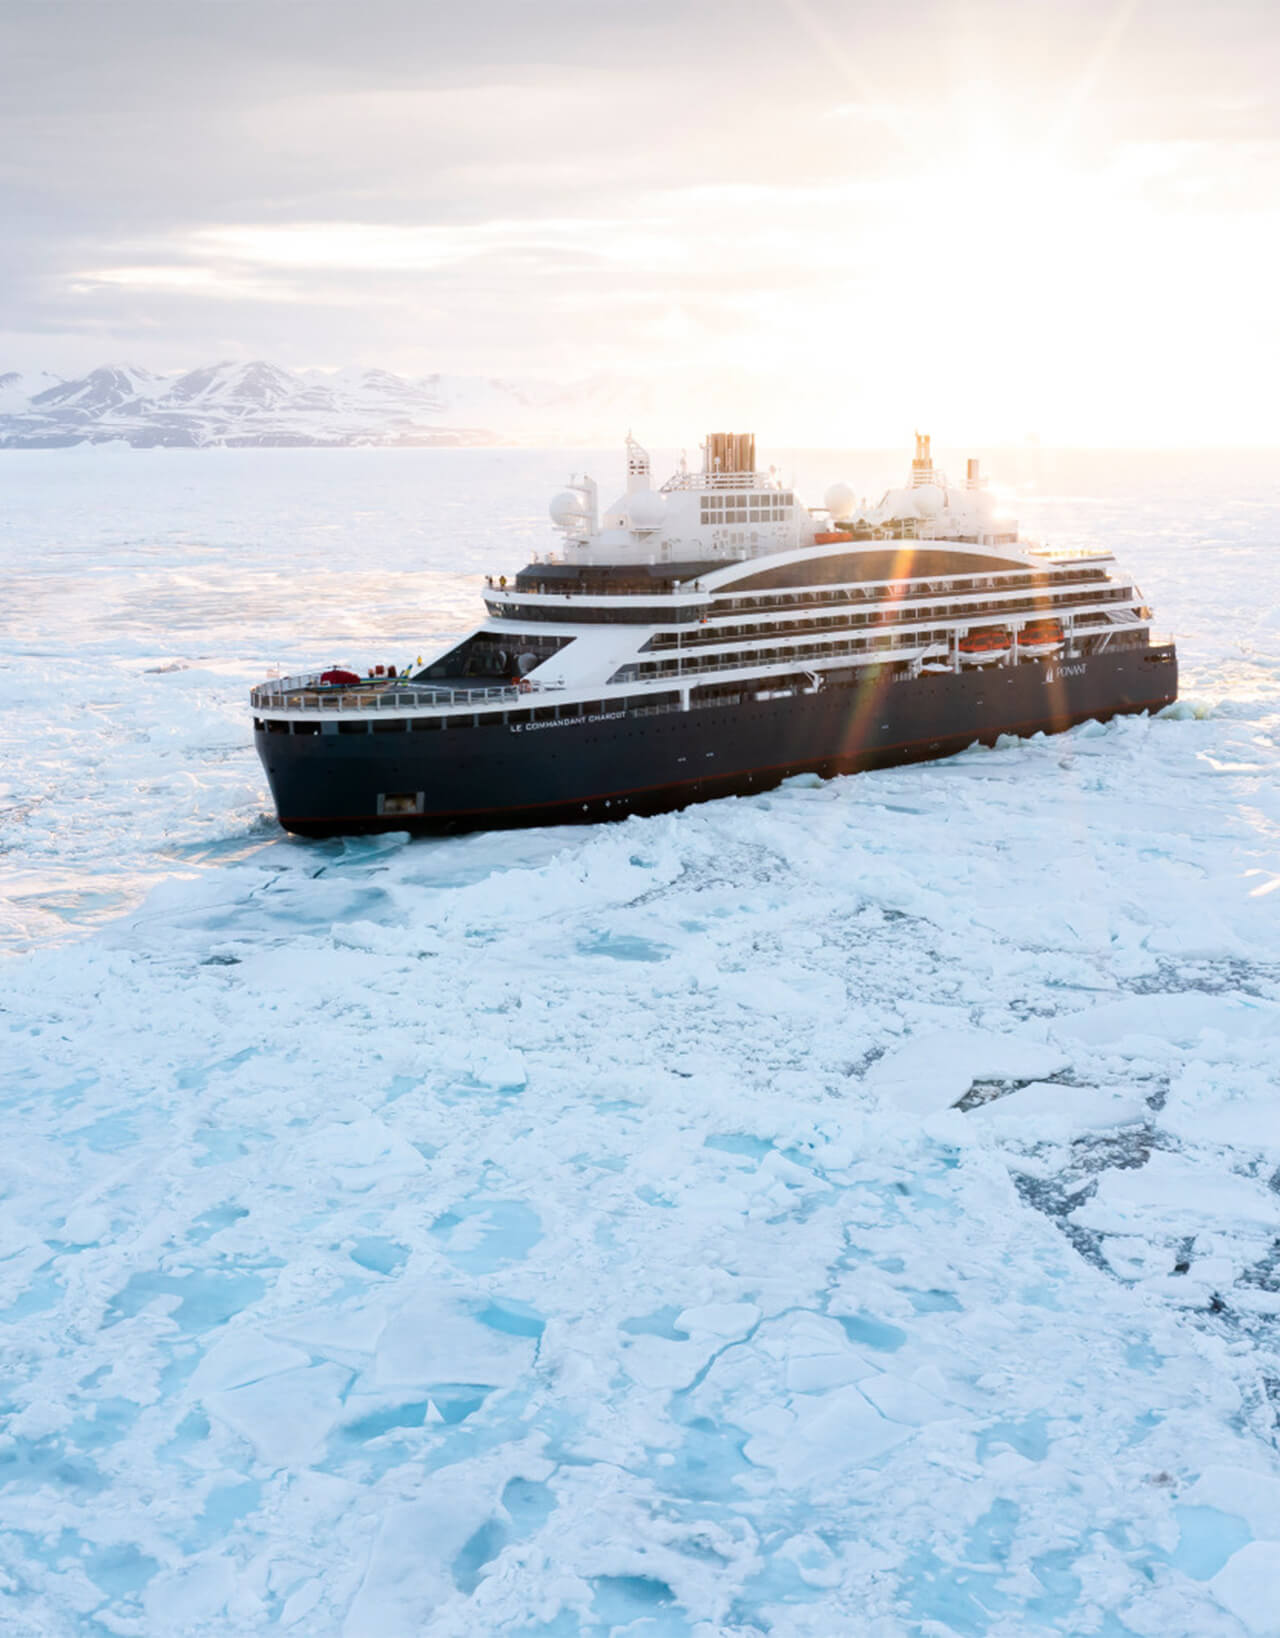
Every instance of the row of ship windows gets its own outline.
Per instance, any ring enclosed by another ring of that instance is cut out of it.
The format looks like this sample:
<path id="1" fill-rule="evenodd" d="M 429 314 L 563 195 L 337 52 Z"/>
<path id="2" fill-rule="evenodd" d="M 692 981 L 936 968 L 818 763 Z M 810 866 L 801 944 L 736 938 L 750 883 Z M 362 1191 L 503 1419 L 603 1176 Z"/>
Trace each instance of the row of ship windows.
<path id="1" fill-rule="evenodd" d="M 917 650 L 926 645 L 946 646 L 954 633 L 946 628 L 894 636 L 884 635 L 872 638 L 830 641 L 783 650 L 772 648 L 736 651 L 731 654 L 679 654 L 667 660 L 626 665 L 610 678 L 610 682 L 622 684 L 665 676 L 684 675 L 697 670 L 717 671 L 769 666 L 784 661 L 794 664 L 825 659 L 835 656 L 885 652 L 897 649 Z"/>
<path id="2" fill-rule="evenodd" d="M 1012 591 L 1030 589 L 1045 593 L 1088 582 L 1101 586 L 1111 585 L 1107 574 L 1083 569 L 1050 579 L 1025 573 L 930 581 L 884 582 L 768 592 L 752 595 L 728 596 L 717 594 L 710 606 L 717 613 L 793 611 L 826 603 L 880 603 L 936 594 L 952 597 L 983 591 Z M 538 582 L 534 588 L 540 595 L 555 596 L 561 607 L 486 601 L 488 613 L 505 619 L 558 620 L 564 617 L 564 603 L 572 606 L 572 619 L 594 623 L 683 623 L 698 617 L 699 610 L 667 604 L 656 606 L 630 601 L 643 593 L 639 587 L 628 587 L 612 604 L 578 604 L 575 586 L 559 588 Z M 1132 588 L 1122 588 L 1119 596 L 1132 596 Z M 701 589 L 695 580 L 691 589 Z"/>
<path id="3" fill-rule="evenodd" d="M 704 504 L 701 511 L 700 522 L 703 526 L 731 525 L 735 524 L 783 522 L 789 518 L 790 509 L 779 505 L 750 506 L 734 506 L 713 509 Z"/>
<path id="4" fill-rule="evenodd" d="M 941 593 L 950 597 L 982 591 L 1012 591 L 1030 588 L 1046 592 L 1054 591 L 1066 584 L 1109 584 L 1109 577 L 1100 571 L 1082 570 L 1050 578 L 1025 573 L 899 582 L 878 582 L 829 588 L 816 587 L 793 591 L 776 591 L 755 596 L 715 597 L 714 610 L 736 612 L 782 610 L 819 602 L 896 601 Z"/>
<path id="5" fill-rule="evenodd" d="M 748 626 L 731 625 L 699 627 L 696 633 L 666 632 L 657 634 L 644 644 L 645 651 L 693 647 L 739 639 L 756 639 L 768 635 L 780 636 L 839 626 L 852 628 L 873 625 L 913 623 L 930 619 L 968 620 L 986 614 L 1042 616 L 1051 612 L 1065 612 L 1068 604 L 1076 601 L 1078 595 L 1067 594 L 1061 597 L 1027 600 L 1017 603 L 982 602 L 958 606 L 946 605 L 914 608 L 892 607 L 865 613 L 843 613 L 782 621 L 760 621 Z M 1100 603 L 1122 601 L 1132 596 L 1129 587 L 1100 593 L 1092 601 Z"/>
<path id="6" fill-rule="evenodd" d="M 254 729 L 274 734 L 314 735 L 323 730 L 347 735 L 399 733 L 409 731 L 423 732 L 504 724 L 515 726 L 585 718 L 610 718 L 623 715 L 644 716 L 680 709 L 679 693 L 667 692 L 604 700 L 574 701 L 525 709 L 404 718 L 392 717 L 381 719 L 362 716 L 336 722 L 276 719 L 254 719 Z"/>
<path id="7" fill-rule="evenodd" d="M 688 653 L 682 650 L 661 661 L 633 663 L 622 667 L 608 680 L 616 685 L 666 676 L 681 676 L 701 670 L 722 671 L 773 665 L 783 661 L 793 664 L 843 655 L 857 655 L 895 650 L 917 651 L 925 645 L 949 646 L 955 630 L 943 628 L 930 631 L 915 631 L 892 636 L 827 641 L 793 648 L 763 648 L 720 653 Z M 1110 626 L 1107 615 L 1083 615 L 1074 623 L 1077 637 L 1096 632 L 1098 626 Z M 1134 633 L 1135 642 L 1143 639 Z"/>
<path id="8" fill-rule="evenodd" d="M 649 693 L 612 700 L 572 701 L 525 710 L 377 720 L 363 716 L 344 721 L 254 719 L 254 729 L 274 734 L 314 735 L 323 732 L 353 735 L 452 730 L 503 724 L 522 727 L 527 724 L 659 715 L 682 710 L 679 692 Z M 886 636 L 842 643 L 828 642 L 784 653 L 766 649 L 727 660 L 709 655 L 686 659 L 678 669 L 676 660 L 623 667 L 611 681 L 620 683 L 639 682 L 701 670 L 729 670 L 787 660 L 791 665 L 848 654 L 917 648 L 921 642 L 946 642 L 949 632 L 937 631 L 907 638 Z M 691 690 L 690 707 L 728 705 L 772 696 L 771 691 L 808 687 L 810 679 L 798 672 L 754 680 L 744 692 L 741 684 L 711 685 Z M 889 670 L 909 674 L 906 659 L 883 666 L 862 666 L 848 673 L 823 672 L 826 687 L 852 686 Z M 1112 640 L 1113 649 L 1143 646 L 1139 634 L 1117 633 Z M 1172 657 L 1161 650 L 1150 658 L 1166 662 Z"/>
<path id="9" fill-rule="evenodd" d="M 609 720 L 624 717 L 636 718 L 660 715 L 683 710 L 679 693 L 645 694 L 631 700 L 575 701 L 529 711 L 489 712 L 430 717 L 372 719 L 365 716 L 335 723 L 306 720 L 255 719 L 254 728 L 271 734 L 316 735 L 322 732 L 355 735 L 467 729 L 495 725 L 518 726 L 556 722 Z M 691 707 L 736 704 L 742 699 L 757 697 L 720 686 L 697 689 L 690 698 Z M 771 689 L 798 687 L 808 679 L 787 677 L 754 686 Z"/>
<path id="10" fill-rule="evenodd" d="M 909 637 L 878 636 L 874 638 L 824 642 L 792 649 L 765 648 L 739 651 L 729 655 L 719 654 L 678 655 L 668 660 L 630 664 L 621 668 L 610 678 L 610 682 L 622 684 L 665 676 L 680 675 L 699 670 L 731 670 L 749 667 L 766 667 L 785 661 L 793 664 L 839 656 L 888 651 L 897 648 L 917 649 L 923 645 L 948 643 L 951 634 L 946 629 L 933 632 L 912 633 Z"/>
<path id="11" fill-rule="evenodd" d="M 798 615 L 811 608 L 834 604 L 847 609 L 853 602 L 898 608 L 901 596 L 920 596 L 923 586 L 908 593 L 891 594 L 882 586 L 868 592 L 853 588 L 792 594 L 787 597 L 717 598 L 713 602 L 693 607 L 632 603 L 620 599 L 612 605 L 578 603 L 568 591 L 559 605 L 485 603 L 489 614 L 508 620 L 523 620 L 531 622 L 571 620 L 576 623 L 635 624 L 687 626 L 710 612 L 717 614 L 773 611 Z M 1015 603 L 989 600 L 961 605 L 939 605 L 926 609 L 919 608 L 884 618 L 967 618 L 986 612 L 1018 613 L 1058 607 L 1080 595 L 1077 591 Z M 1133 587 L 1114 587 L 1106 581 L 1096 593 L 1090 592 L 1091 602 L 1134 600 Z M 866 616 L 840 615 L 848 623 L 867 623 Z"/>
<path id="12" fill-rule="evenodd" d="M 760 493 L 731 491 L 705 493 L 699 498 L 703 512 L 723 513 L 727 510 L 749 507 L 753 509 L 772 508 L 790 508 L 794 501 L 793 492 L 771 491 Z"/>

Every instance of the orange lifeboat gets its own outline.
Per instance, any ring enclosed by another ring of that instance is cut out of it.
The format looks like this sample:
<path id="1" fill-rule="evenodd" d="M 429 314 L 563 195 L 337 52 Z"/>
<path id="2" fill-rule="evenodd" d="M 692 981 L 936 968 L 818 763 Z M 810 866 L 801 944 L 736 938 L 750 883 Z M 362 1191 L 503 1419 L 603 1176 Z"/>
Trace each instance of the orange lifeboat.
<path id="1" fill-rule="evenodd" d="M 959 640 L 958 647 L 962 664 L 978 666 L 988 665 L 997 662 L 1008 654 L 1012 646 L 1011 638 L 1006 630 L 990 628 L 970 632 Z"/>
<path id="2" fill-rule="evenodd" d="M 1065 640 L 1063 629 L 1060 621 L 1056 619 L 1038 619 L 1029 622 L 1018 632 L 1017 641 L 1019 654 L 1032 657 L 1052 653 L 1061 648 Z"/>

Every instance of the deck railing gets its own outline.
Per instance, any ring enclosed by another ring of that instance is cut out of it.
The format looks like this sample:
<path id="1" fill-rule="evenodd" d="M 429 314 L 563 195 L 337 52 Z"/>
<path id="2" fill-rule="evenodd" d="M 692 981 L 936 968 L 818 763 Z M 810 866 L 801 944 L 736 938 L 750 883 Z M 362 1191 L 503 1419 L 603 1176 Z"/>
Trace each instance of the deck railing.
<path id="1" fill-rule="evenodd" d="M 352 684 L 324 684 L 320 672 L 279 679 L 272 679 L 251 689 L 251 705 L 260 710 L 366 711 L 372 709 L 403 711 L 436 708 L 483 705 L 495 701 L 510 702 L 534 695 L 562 691 L 564 684 L 527 681 L 515 684 L 457 689 L 393 680 L 371 679 Z"/>

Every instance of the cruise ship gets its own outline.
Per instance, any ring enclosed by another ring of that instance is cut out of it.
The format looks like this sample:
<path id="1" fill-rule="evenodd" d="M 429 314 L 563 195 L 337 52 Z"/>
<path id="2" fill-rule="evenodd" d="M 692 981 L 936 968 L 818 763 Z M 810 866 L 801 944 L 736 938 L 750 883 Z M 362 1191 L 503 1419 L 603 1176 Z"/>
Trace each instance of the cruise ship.
<path id="1" fill-rule="evenodd" d="M 687 463 L 656 488 L 646 450 L 627 438 L 625 492 L 601 514 L 596 483 L 577 477 L 550 504 L 558 547 L 484 586 L 485 621 L 413 666 L 339 667 L 265 682 L 251 691 L 255 738 L 282 826 L 295 834 L 321 836 L 390 831 L 432 832 L 608 819 L 665 811 L 710 798 L 759 792 L 801 772 L 830 776 L 947 755 L 1001 735 L 1057 732 L 1088 719 L 1159 709 L 1177 698 L 1177 660 L 1172 642 L 1152 640 L 1152 610 L 1106 548 L 1053 551 L 1020 540 L 1015 523 L 1001 518 L 975 460 L 956 486 L 934 467 L 928 436 L 918 436 L 908 482 L 869 506 L 839 482 L 810 510 L 773 471 L 758 471 L 753 435 L 710 434 L 698 470 Z"/>

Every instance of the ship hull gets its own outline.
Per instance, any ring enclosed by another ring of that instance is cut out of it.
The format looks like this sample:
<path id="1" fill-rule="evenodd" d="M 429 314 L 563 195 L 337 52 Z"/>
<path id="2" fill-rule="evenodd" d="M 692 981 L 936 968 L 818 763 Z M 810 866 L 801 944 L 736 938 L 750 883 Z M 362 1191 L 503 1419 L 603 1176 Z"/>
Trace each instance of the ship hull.
<path id="1" fill-rule="evenodd" d="M 586 822 L 667 811 L 720 796 L 758 792 L 800 772 L 829 776 L 946 756 L 1001 735 L 1062 731 L 1082 721 L 1162 708 L 1177 696 L 1177 662 L 1172 647 L 1124 649 L 1066 661 L 1055 658 L 951 673 L 864 674 L 857 682 L 776 698 L 612 718 L 569 717 L 545 722 L 500 722 L 427 733 L 404 731 L 345 733 L 329 722 L 323 732 L 301 733 L 255 728 L 255 737 L 282 826 L 297 834 L 316 837 L 396 831 L 428 834 L 526 825 Z"/>

